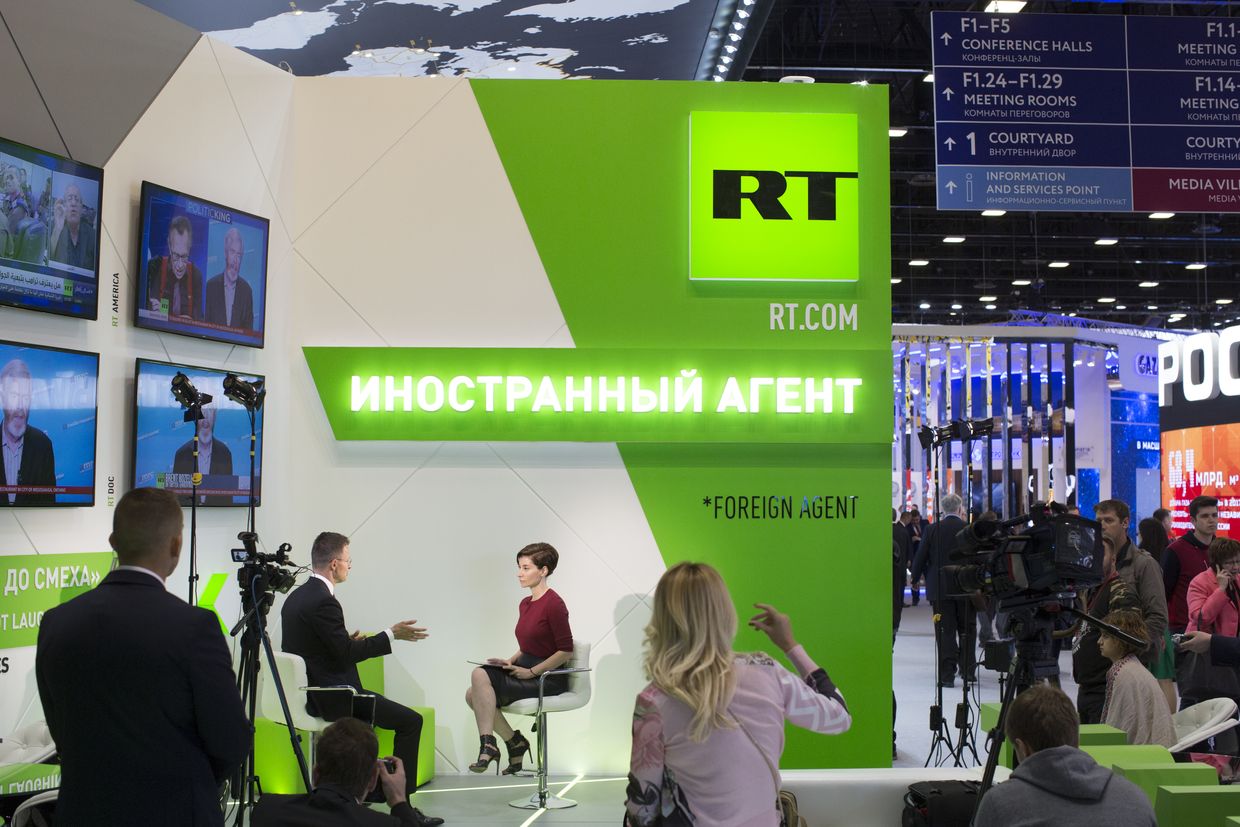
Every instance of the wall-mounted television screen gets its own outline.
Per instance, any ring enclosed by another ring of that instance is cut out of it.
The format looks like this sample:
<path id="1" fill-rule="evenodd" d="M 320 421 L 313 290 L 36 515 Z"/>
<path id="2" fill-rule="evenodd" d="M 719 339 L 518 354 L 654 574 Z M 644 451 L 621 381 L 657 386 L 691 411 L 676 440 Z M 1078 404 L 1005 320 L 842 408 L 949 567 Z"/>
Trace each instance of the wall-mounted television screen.
<path id="1" fill-rule="evenodd" d="M 226 398 L 222 387 L 227 371 L 139 359 L 136 365 L 133 469 L 133 487 L 163 487 L 179 495 L 183 505 L 189 506 L 193 493 L 192 478 L 194 472 L 193 439 L 195 426 L 198 433 L 198 470 L 203 476 L 197 492 L 199 506 L 248 506 L 251 484 L 249 458 L 250 430 L 249 415 L 243 406 Z M 185 411 L 171 394 L 172 379 L 179 372 L 184 373 L 197 391 L 213 398 L 202 409 L 204 416 L 195 425 L 184 420 Z M 258 440 L 253 484 L 256 504 L 260 501 L 261 487 L 262 410 L 255 415 Z M 238 377 L 248 382 L 262 380 L 261 376 L 237 373 Z"/>
<path id="2" fill-rule="evenodd" d="M 94 505 L 98 366 L 98 354 L 11 342 L 0 341 L 0 448 L 4 459 L 0 466 L 0 508 L 35 506 L 87 506 Z"/>
<path id="3" fill-rule="evenodd" d="M 0 304 L 90 319 L 97 319 L 101 220 L 99 212 L 104 170 L 0 137 Z"/>
<path id="4" fill-rule="evenodd" d="M 264 345 L 265 297 L 269 220 L 144 181 L 141 192 L 135 299 L 135 321 L 138 327 L 260 348 Z"/>

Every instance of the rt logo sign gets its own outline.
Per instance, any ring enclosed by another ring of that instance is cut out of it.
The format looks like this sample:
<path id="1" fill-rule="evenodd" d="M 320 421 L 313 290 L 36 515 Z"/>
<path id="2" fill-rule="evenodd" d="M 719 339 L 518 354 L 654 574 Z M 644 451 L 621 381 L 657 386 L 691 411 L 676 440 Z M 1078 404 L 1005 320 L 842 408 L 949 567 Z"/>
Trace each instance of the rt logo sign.
<path id="1" fill-rule="evenodd" d="M 887 181 L 862 171 L 860 118 L 857 114 L 828 112 L 691 112 L 689 133 L 690 279 L 703 281 L 768 282 L 856 282 L 860 280 L 864 215 L 870 215 L 869 227 L 885 221 Z M 867 248 L 873 259 L 890 251 Z M 862 192 L 871 195 L 864 212 Z M 878 234 L 866 240 L 878 244 Z M 866 185 L 883 190 L 865 191 Z"/>

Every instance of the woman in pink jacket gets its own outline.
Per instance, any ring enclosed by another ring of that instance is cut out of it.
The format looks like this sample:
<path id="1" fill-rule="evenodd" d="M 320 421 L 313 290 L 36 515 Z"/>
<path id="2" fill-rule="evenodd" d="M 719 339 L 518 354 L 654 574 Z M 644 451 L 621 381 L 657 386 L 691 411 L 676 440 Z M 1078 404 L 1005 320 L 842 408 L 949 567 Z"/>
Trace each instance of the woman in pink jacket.
<path id="1" fill-rule="evenodd" d="M 1240 541 L 1216 536 L 1209 548 L 1207 554 L 1208 568 L 1193 578 L 1189 585 L 1187 597 L 1189 616 L 1187 631 L 1202 631 L 1235 637 L 1240 631 L 1240 589 L 1235 580 L 1240 573 Z"/>

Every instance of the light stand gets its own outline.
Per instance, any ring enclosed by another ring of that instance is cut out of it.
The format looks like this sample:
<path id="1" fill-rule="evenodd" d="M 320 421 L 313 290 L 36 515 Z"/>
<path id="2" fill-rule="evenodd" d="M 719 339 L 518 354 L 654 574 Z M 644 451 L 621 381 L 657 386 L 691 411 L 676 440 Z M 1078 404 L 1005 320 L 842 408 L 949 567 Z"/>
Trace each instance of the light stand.
<path id="1" fill-rule="evenodd" d="M 229 372 L 223 380 L 224 393 L 227 398 L 241 405 L 247 412 L 250 424 L 249 463 L 249 494 L 247 508 L 247 524 L 246 531 L 252 533 L 256 532 L 256 481 L 255 477 L 257 432 L 256 431 L 256 416 L 258 411 L 262 409 L 265 399 L 266 391 L 262 380 L 248 382 Z"/>
<path id="2" fill-rule="evenodd" d="M 204 418 L 203 406 L 211 402 L 213 397 L 198 391 L 183 372 L 178 371 L 171 381 L 170 389 L 174 399 L 185 409 L 184 422 L 193 423 L 194 431 L 192 441 L 193 471 L 191 477 L 191 500 L 190 541 L 188 599 L 190 605 L 197 605 L 197 585 L 198 581 L 196 519 L 198 501 L 197 490 L 202 478 L 199 466 L 199 449 L 198 422 Z"/>
<path id="3" fill-rule="evenodd" d="M 955 747 L 946 721 L 943 716 L 943 688 L 940 682 L 940 652 L 941 618 L 937 607 L 933 607 L 935 612 L 933 616 L 935 651 L 934 665 L 935 701 L 929 711 L 929 728 L 934 733 L 924 767 L 929 767 L 932 761 L 940 767 L 946 760 L 943 750 L 949 755 L 954 755 Z M 934 483 L 934 527 L 940 526 L 938 466 L 941 462 L 941 453 L 944 446 L 949 444 L 952 438 L 951 427 L 930 428 L 924 425 L 918 435 L 923 448 L 928 452 L 931 462 L 931 478 Z M 941 565 L 935 575 L 939 578 L 938 598 L 941 606 L 942 594 Z M 923 535 L 922 544 L 926 543 L 929 538 Z"/>

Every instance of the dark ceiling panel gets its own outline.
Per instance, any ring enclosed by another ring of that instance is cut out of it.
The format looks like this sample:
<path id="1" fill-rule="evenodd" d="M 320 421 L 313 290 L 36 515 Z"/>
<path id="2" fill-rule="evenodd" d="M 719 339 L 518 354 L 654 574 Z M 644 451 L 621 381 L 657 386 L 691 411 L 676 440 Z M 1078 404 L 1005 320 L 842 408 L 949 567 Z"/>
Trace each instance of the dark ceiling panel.
<path id="1" fill-rule="evenodd" d="M 941 212 L 935 209 L 933 84 L 922 81 L 931 68 L 930 15 L 932 10 L 979 11 L 985 2 L 929 2 L 925 0 L 776 0 L 743 79 L 767 82 L 789 74 L 808 75 L 820 82 L 869 82 L 889 85 L 891 125 L 909 129 L 905 136 L 891 138 L 892 268 L 893 316 L 896 322 L 1001 322 L 1015 309 L 1094 317 L 1133 324 L 1162 326 L 1172 310 L 1189 314 L 1169 327 L 1209 326 L 1240 317 L 1237 259 L 1240 252 L 1240 215 L 1180 214 L 1169 220 L 1152 220 L 1144 213 L 1010 213 L 1001 217 L 984 217 L 975 212 Z M 1023 13 L 1240 16 L 1240 3 L 1127 3 L 1029 2 Z M 964 244 L 944 244 L 947 236 L 965 236 Z M 1112 246 L 1096 246 L 1099 237 L 1119 240 Z M 909 260 L 929 260 L 925 267 L 909 267 Z M 1185 265 L 1205 262 L 1206 269 L 1187 270 Z M 1049 268 L 1053 261 L 1068 261 L 1067 268 Z"/>

